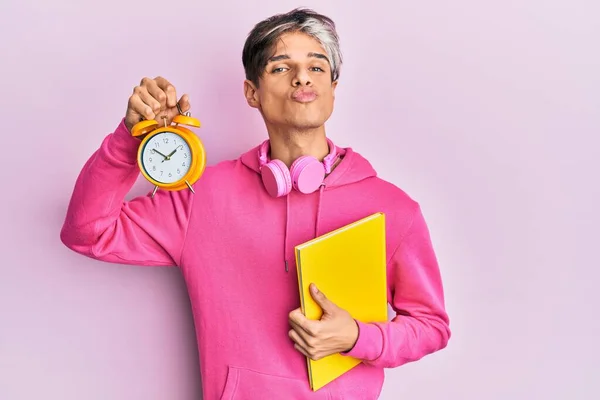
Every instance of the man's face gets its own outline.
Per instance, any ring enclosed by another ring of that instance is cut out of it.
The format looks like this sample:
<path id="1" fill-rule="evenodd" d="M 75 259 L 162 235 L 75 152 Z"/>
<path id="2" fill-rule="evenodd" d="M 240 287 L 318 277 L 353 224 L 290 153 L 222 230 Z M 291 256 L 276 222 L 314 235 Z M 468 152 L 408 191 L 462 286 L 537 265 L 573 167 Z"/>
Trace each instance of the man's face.
<path id="1" fill-rule="evenodd" d="M 260 110 L 267 125 L 277 129 L 290 130 L 301 130 L 314 129 L 323 126 L 333 111 L 334 93 L 338 82 L 332 82 L 331 68 L 325 51 L 318 41 L 303 33 L 290 33 L 282 36 L 278 42 L 266 67 L 260 79 L 258 88 L 247 80 L 245 86 L 246 97 L 250 105 Z"/>

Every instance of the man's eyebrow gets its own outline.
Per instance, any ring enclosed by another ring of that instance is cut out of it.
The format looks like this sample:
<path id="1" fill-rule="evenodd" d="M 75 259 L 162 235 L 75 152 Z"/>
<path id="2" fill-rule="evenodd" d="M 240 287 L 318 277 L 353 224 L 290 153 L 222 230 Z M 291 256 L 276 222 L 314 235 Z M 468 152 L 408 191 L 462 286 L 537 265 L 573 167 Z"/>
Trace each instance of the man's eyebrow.
<path id="1" fill-rule="evenodd" d="M 286 54 L 280 54 L 282 55 L 277 55 L 269 58 L 268 61 L 269 62 L 275 62 L 286 59 L 290 59 L 290 57 Z"/>
<path id="2" fill-rule="evenodd" d="M 290 56 L 286 54 L 280 54 L 282 55 L 277 55 L 269 58 L 267 62 L 275 62 L 283 60 L 289 60 Z M 309 54 L 308 52 L 308 57 L 322 59 L 329 62 L 329 60 L 327 56 L 323 54 L 319 53 L 311 52 Z"/>
<path id="3" fill-rule="evenodd" d="M 312 57 L 322 59 L 329 62 L 329 58 L 325 55 L 320 53 L 309 52 L 311 53 L 308 53 L 308 57 Z"/>

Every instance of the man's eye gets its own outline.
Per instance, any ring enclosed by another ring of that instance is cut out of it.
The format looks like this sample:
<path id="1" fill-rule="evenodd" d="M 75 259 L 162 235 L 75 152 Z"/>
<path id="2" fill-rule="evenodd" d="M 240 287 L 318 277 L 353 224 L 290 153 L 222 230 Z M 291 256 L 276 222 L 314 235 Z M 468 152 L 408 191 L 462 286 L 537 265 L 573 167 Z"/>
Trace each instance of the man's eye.
<path id="1" fill-rule="evenodd" d="M 319 72 L 323 72 L 324 70 L 322 68 L 318 67 L 313 67 L 312 69 Z"/>
<path id="2" fill-rule="evenodd" d="M 282 72 L 286 69 L 284 67 L 281 67 L 273 69 L 273 71 L 271 72 L 275 73 Z"/>

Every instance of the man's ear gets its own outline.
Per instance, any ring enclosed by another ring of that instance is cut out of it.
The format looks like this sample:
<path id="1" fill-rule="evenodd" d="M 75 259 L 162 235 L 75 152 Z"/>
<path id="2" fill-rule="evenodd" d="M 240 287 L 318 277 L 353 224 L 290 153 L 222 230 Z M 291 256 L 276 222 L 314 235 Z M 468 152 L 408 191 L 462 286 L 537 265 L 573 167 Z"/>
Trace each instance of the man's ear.
<path id="1" fill-rule="evenodd" d="M 335 90 L 337 86 L 339 81 L 337 80 L 332 82 L 332 90 L 334 98 L 335 96 Z"/>
<path id="2" fill-rule="evenodd" d="M 244 80 L 244 94 L 246 99 L 249 106 L 255 108 L 259 108 L 260 102 L 259 103 L 258 89 L 253 82 L 249 80 Z"/>

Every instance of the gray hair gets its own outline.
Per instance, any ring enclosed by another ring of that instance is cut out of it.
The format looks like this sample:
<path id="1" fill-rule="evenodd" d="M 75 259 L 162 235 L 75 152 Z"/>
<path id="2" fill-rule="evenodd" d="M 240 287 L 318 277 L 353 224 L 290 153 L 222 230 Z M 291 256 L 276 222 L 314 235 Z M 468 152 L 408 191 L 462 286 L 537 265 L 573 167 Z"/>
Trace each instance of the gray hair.
<path id="1" fill-rule="evenodd" d="M 258 86 L 258 82 L 267 64 L 277 40 L 285 33 L 294 32 L 302 32 L 314 38 L 322 45 L 326 52 L 331 66 L 332 81 L 338 80 L 342 63 L 342 56 L 339 43 L 339 39 L 333 20 L 310 9 L 302 8 L 297 8 L 287 13 L 274 15 L 256 24 L 246 39 L 242 54 L 242 62 L 245 70 L 246 78 Z"/>

